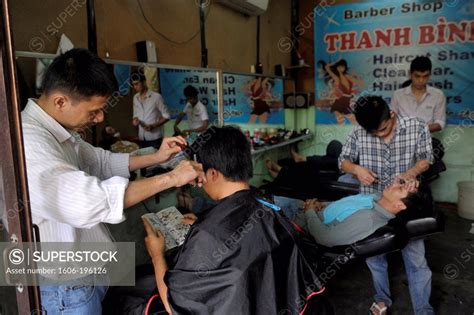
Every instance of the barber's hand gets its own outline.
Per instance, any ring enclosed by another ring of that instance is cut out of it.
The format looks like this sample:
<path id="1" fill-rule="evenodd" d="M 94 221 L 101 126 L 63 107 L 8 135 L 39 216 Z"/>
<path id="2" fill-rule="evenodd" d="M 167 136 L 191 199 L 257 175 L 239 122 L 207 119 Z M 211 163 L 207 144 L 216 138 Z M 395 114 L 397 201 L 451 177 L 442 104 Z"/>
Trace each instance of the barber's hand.
<path id="1" fill-rule="evenodd" d="M 403 173 L 395 177 L 395 182 L 406 187 L 410 193 L 418 190 L 419 185 L 419 181 L 416 178 L 416 177 L 409 173 Z"/>
<path id="2" fill-rule="evenodd" d="M 156 153 L 154 153 L 156 157 L 156 163 L 159 164 L 167 161 L 173 156 L 177 153 L 179 153 L 187 144 L 186 140 L 183 137 L 179 136 L 177 137 L 168 137 L 164 138 L 162 143 L 159 149 Z"/>
<path id="3" fill-rule="evenodd" d="M 377 179 L 377 174 L 370 170 L 361 166 L 357 166 L 355 170 L 355 174 L 358 180 L 364 185 L 370 185 L 374 183 Z"/>
<path id="4" fill-rule="evenodd" d="M 313 210 L 317 211 L 321 211 L 324 207 L 324 205 L 316 199 L 307 199 L 305 202 L 303 207 L 304 211 Z"/>
<path id="5" fill-rule="evenodd" d="M 153 131 L 151 130 L 155 129 L 154 125 L 152 124 L 148 125 L 145 125 L 144 128 L 146 131 Z"/>
<path id="6" fill-rule="evenodd" d="M 165 239 L 162 233 L 158 230 L 154 231 L 152 227 L 148 221 L 144 219 L 142 219 L 144 224 L 147 235 L 145 238 L 145 244 L 150 257 L 153 259 L 155 257 L 159 256 L 163 256 L 165 251 Z"/>
<path id="7" fill-rule="evenodd" d="M 196 185 L 197 184 L 200 188 L 206 181 L 205 174 L 203 168 L 201 164 L 193 161 L 184 160 L 179 163 L 178 166 L 169 173 L 173 181 L 173 186 L 178 187 L 188 184 Z"/>
<path id="8" fill-rule="evenodd" d="M 183 215 L 183 217 L 184 217 L 181 222 L 184 224 L 190 225 L 194 224 L 197 219 L 197 216 L 193 213 L 188 213 Z"/>
<path id="9" fill-rule="evenodd" d="M 139 119 L 135 117 L 136 118 L 133 118 L 132 122 L 133 126 L 138 126 L 140 124 L 140 120 Z"/>

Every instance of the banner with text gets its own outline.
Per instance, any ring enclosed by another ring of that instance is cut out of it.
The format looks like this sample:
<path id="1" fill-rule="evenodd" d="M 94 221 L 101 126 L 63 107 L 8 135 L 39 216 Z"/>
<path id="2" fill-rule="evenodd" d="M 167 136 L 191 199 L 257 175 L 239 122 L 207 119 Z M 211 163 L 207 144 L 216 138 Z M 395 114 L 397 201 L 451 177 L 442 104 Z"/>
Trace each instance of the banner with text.
<path id="1" fill-rule="evenodd" d="M 258 77 L 250 75 L 234 74 L 228 74 L 224 73 L 223 80 L 224 106 L 224 119 L 225 123 L 251 123 L 284 124 L 283 99 L 283 80 L 264 77 Z M 203 70 L 190 70 L 160 69 L 160 87 L 161 93 L 169 109 L 173 119 L 182 111 L 186 103 L 183 93 L 184 88 L 188 85 L 192 85 L 198 89 L 200 101 L 207 107 L 210 123 L 217 122 L 217 94 L 216 73 Z"/>
<path id="2" fill-rule="evenodd" d="M 361 95 L 381 95 L 390 103 L 393 92 L 409 79 L 409 63 L 417 56 L 425 55 L 431 59 L 433 66 L 430 84 L 442 90 L 447 98 L 447 124 L 471 124 L 474 120 L 474 80 L 471 72 L 474 67 L 474 2 L 467 0 L 433 1 L 410 1 L 388 0 L 344 5 L 321 6 L 315 7 L 315 85 L 317 113 L 315 122 L 322 124 L 345 123 L 354 122 L 351 112 L 351 104 Z"/>

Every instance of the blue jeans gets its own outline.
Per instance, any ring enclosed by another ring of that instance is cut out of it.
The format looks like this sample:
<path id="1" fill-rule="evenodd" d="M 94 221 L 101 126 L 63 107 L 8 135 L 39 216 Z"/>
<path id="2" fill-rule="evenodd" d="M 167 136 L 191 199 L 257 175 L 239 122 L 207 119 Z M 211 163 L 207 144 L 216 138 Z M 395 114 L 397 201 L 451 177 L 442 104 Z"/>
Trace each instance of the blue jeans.
<path id="1" fill-rule="evenodd" d="M 360 185 L 360 181 L 351 174 L 349 173 L 347 173 L 339 177 L 337 181 L 340 182 L 344 183 L 355 184 Z"/>
<path id="2" fill-rule="evenodd" d="M 432 273 L 427 264 L 425 256 L 425 251 L 424 240 L 417 240 L 408 243 L 406 247 L 401 251 L 408 280 L 411 299 L 414 310 L 416 315 L 430 315 L 435 314 L 432 307 L 429 302 L 431 291 L 431 283 Z M 376 302 L 383 302 L 389 307 L 392 305 L 387 267 L 388 266 L 385 254 L 368 258 L 367 257 L 366 262 L 372 274 L 373 282 L 375 288 L 376 294 L 374 298 Z"/>
<path id="3" fill-rule="evenodd" d="M 48 315 L 97 315 L 102 315 L 102 302 L 108 287 L 106 286 L 95 286 L 85 285 L 78 282 L 77 285 L 47 285 L 40 287 L 41 301 L 42 306 Z"/>
<path id="4" fill-rule="evenodd" d="M 273 196 L 273 200 L 275 205 L 279 206 L 283 212 L 289 220 L 294 220 L 299 213 L 303 212 L 304 201 L 297 199 L 280 196 Z"/>

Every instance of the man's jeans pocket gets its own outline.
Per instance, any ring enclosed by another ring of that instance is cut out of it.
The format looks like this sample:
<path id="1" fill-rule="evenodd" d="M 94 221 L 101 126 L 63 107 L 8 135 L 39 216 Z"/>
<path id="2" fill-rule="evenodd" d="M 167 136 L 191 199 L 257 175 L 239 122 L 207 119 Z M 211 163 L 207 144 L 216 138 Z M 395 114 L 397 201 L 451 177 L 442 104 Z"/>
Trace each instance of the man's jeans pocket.
<path id="1" fill-rule="evenodd" d="M 63 315 L 68 314 L 86 314 L 90 315 L 95 314 L 101 314 L 101 302 L 105 294 L 107 287 L 79 284 L 75 285 L 53 286 L 45 286 L 40 288 L 41 292 L 41 302 L 44 310 L 46 310 L 48 315 L 54 315 L 59 314 Z"/>
<path id="2" fill-rule="evenodd" d="M 73 286 L 64 286 L 62 294 L 62 304 L 65 309 L 71 308 L 75 308 L 83 305 L 89 302 L 93 296 L 95 288 L 94 286 L 80 285 L 75 285 Z"/>

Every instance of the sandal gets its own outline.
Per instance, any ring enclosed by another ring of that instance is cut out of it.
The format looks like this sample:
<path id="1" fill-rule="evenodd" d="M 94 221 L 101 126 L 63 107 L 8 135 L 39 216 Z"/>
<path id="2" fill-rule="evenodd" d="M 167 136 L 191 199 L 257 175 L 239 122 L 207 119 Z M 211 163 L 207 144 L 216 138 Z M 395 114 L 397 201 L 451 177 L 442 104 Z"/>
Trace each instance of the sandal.
<path id="1" fill-rule="evenodd" d="M 382 306 L 384 307 L 379 306 L 376 302 L 374 302 L 369 309 L 369 315 L 387 315 L 387 306 Z"/>

